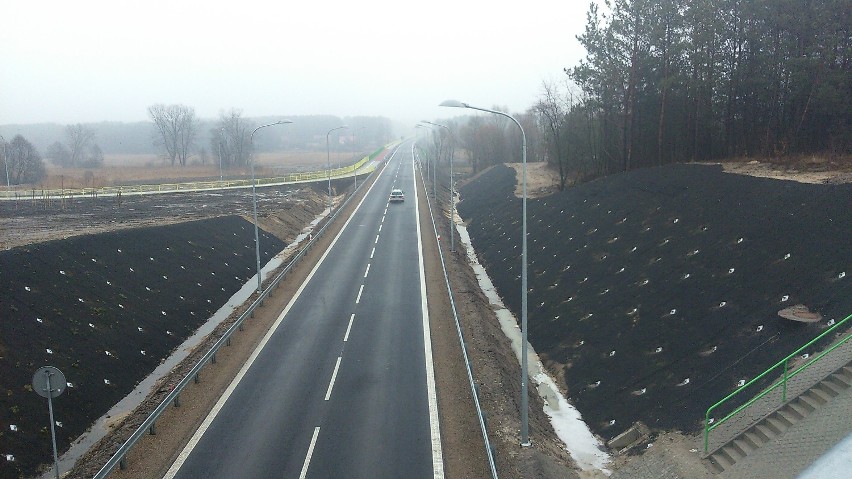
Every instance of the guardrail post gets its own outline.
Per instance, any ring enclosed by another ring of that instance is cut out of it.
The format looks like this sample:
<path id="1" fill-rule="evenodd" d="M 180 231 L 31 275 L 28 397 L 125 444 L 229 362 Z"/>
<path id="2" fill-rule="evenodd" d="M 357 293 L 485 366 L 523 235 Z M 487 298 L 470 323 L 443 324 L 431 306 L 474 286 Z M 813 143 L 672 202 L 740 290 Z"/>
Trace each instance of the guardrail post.
<path id="1" fill-rule="evenodd" d="M 200 373 L 196 373 L 196 375 L 194 377 L 194 381 L 196 384 L 200 383 Z"/>
<path id="2" fill-rule="evenodd" d="M 180 395 L 176 395 L 173 402 L 174 407 L 180 407 Z"/>
<path id="3" fill-rule="evenodd" d="M 216 364 L 217 360 L 216 355 L 216 353 L 214 353 L 211 358 L 211 364 Z"/>
<path id="4" fill-rule="evenodd" d="M 119 466 L 120 470 L 126 470 L 127 468 L 126 456 L 124 456 L 119 462 Z"/>
<path id="5" fill-rule="evenodd" d="M 156 421 L 154 421 L 149 428 L 149 434 L 152 435 L 156 435 Z"/>

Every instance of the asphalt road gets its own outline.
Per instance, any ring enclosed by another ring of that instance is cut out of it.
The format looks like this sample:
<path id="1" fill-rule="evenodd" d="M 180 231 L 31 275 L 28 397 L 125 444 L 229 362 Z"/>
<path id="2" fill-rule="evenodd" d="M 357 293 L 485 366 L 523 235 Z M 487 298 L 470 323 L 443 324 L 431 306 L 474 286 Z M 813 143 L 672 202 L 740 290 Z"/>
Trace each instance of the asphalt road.
<path id="1" fill-rule="evenodd" d="M 273 327 L 168 472 L 166 478 L 331 478 L 409 478 L 444 477 L 429 341 L 424 278 L 419 236 L 411 143 L 404 143 L 391 159 L 344 228 Z M 405 202 L 388 204 L 389 193 L 395 186 L 406 190 Z"/>

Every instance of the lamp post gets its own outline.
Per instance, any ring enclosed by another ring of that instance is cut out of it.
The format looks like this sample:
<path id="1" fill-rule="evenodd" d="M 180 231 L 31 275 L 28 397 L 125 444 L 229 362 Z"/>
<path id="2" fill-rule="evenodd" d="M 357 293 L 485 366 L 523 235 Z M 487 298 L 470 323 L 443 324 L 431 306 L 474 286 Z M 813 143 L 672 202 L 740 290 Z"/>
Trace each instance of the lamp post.
<path id="1" fill-rule="evenodd" d="M 250 136 L 250 163 L 252 179 L 253 214 L 254 226 L 257 273 L 257 291 L 259 295 L 262 291 L 261 264 L 260 260 L 258 222 L 257 211 L 256 183 L 253 154 L 253 137 L 256 132 L 262 128 L 282 124 L 294 123 L 289 120 L 278 120 L 280 121 L 259 126 L 253 130 Z"/>
<path id="2" fill-rule="evenodd" d="M 430 177 L 430 173 L 429 169 L 431 165 L 431 167 L 434 172 L 435 168 L 435 164 L 433 159 L 427 157 L 426 170 L 426 179 L 428 180 Z M 416 127 L 419 128 L 423 128 L 427 130 L 427 131 L 431 131 L 431 127 L 427 125 L 421 124 L 417 124 Z M 426 190 L 428 195 L 428 185 L 426 185 Z"/>
<path id="3" fill-rule="evenodd" d="M 330 165 L 330 153 L 329 136 L 331 132 L 348 127 L 347 125 L 343 125 L 338 127 L 330 129 L 327 133 L 327 167 L 328 189 L 328 202 L 329 216 L 332 211 L 332 195 L 331 188 Z"/>
<path id="4" fill-rule="evenodd" d="M 4 163 L 7 182 L 7 188 L 10 188 L 10 179 L 8 166 L 6 154 L 6 142 L 5 138 L 1 135 L 0 134 L 0 139 L 2 139 L 3 147 L 3 161 Z"/>
<path id="5" fill-rule="evenodd" d="M 527 225 L 527 210 L 526 205 L 527 195 L 526 172 L 526 137 L 522 126 L 514 117 L 506 113 L 489 109 L 477 107 L 455 100 L 446 100 L 439 105 L 441 106 L 473 109 L 503 116 L 513 121 L 521 131 L 522 137 L 522 274 L 521 297 L 522 301 L 521 322 L 522 341 L 521 364 L 522 371 L 521 384 L 521 446 L 530 446 L 528 427 L 528 388 L 527 327 Z"/>
<path id="6" fill-rule="evenodd" d="M 450 202 L 451 210 L 450 221 L 451 243 L 451 252 L 455 252 L 454 243 L 454 192 L 453 171 L 453 167 L 454 145 L 455 141 L 450 128 L 444 125 L 423 120 L 422 123 L 432 125 L 446 129 L 450 139 L 450 155 L 449 159 L 450 169 L 450 177 L 449 181 L 450 191 Z"/>

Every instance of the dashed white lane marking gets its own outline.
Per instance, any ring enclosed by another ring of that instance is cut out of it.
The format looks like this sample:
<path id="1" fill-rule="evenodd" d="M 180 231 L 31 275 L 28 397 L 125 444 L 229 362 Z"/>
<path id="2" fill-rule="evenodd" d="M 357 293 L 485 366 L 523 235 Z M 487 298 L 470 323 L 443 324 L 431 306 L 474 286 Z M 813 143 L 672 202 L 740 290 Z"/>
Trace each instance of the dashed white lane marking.
<path id="1" fill-rule="evenodd" d="M 370 268 L 370 264 L 368 262 L 364 275 L 364 277 L 365 279 L 368 275 Z"/>
<path id="2" fill-rule="evenodd" d="M 383 214 L 381 221 L 382 225 L 384 223 L 386 215 L 385 217 Z"/>
<path id="3" fill-rule="evenodd" d="M 339 368 L 341 363 L 342 357 L 338 356 L 336 364 L 329 384 L 325 397 L 325 401 L 328 401 L 330 399 L 333 388 Z"/>
<path id="4" fill-rule="evenodd" d="M 379 230 L 377 231 L 381 232 L 383 225 L 381 224 L 380 223 Z"/>
<path id="5" fill-rule="evenodd" d="M 384 211 L 384 215 L 388 214 L 387 213 L 388 208 L 387 205 Z"/>
<path id="6" fill-rule="evenodd" d="M 370 259 L 373 259 L 374 257 L 375 251 L 375 247 L 373 247 L 373 248 L 370 255 Z"/>
<path id="7" fill-rule="evenodd" d="M 361 297 L 364 287 L 363 283 L 360 287 L 359 292 L 356 299 L 355 303 L 359 305 Z"/>
<path id="8" fill-rule="evenodd" d="M 378 182 L 374 182 L 369 188 L 356 207 L 352 214 L 344 223 L 340 230 L 314 267 L 269 330 L 222 395 L 166 473 L 163 479 L 173 479 L 181 467 L 217 416 L 231 395 L 254 362 L 269 341 L 311 280 L 322 265 L 338 241 L 342 237 L 348 226 Z M 379 174 L 384 174 L 387 162 Z M 318 427 L 315 432 L 314 438 L 319 431 Z M 396 154 L 395 150 L 390 159 Z"/>
<path id="9" fill-rule="evenodd" d="M 379 240 L 379 235 L 377 235 L 375 240 L 374 244 L 377 244 Z"/>
<path id="10" fill-rule="evenodd" d="M 349 321 L 346 332 L 343 339 L 344 342 L 347 342 L 355 317 L 355 313 L 352 313 L 352 314 Z"/>
<path id="11" fill-rule="evenodd" d="M 313 436 L 310 443 L 306 458 L 301 471 L 300 475 L 300 479 L 305 479 L 307 475 L 308 470 L 313 452 L 318 436 L 321 427 L 316 427 L 314 430 Z"/>

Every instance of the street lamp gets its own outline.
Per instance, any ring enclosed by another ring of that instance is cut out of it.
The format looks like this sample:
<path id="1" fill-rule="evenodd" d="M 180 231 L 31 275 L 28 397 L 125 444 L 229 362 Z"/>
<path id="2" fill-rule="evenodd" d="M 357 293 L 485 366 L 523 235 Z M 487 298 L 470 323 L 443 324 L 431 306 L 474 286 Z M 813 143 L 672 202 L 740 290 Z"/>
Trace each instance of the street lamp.
<path id="1" fill-rule="evenodd" d="M 341 129 L 348 128 L 347 124 L 338 127 L 330 129 L 327 133 L 327 167 L 328 189 L 328 202 L 329 216 L 332 211 L 332 195 L 331 188 L 330 165 L 330 155 L 329 136 L 331 132 Z"/>
<path id="2" fill-rule="evenodd" d="M 432 125 L 446 129 L 448 133 L 451 142 L 450 151 L 450 156 L 449 160 L 450 166 L 450 198 L 451 211 L 450 220 L 451 244 L 451 252 L 455 252 L 454 243 L 454 192 L 453 171 L 453 167 L 454 145 L 455 141 L 450 128 L 444 125 L 423 120 L 422 123 Z"/>
<path id="3" fill-rule="evenodd" d="M 10 188 L 10 179 L 8 166 L 6 154 L 6 142 L 5 138 L 1 135 L 0 134 L 0 139 L 2 139 L 3 145 L 3 161 L 4 163 L 7 182 L 7 188 Z"/>
<path id="4" fill-rule="evenodd" d="M 257 269 L 257 291 L 259 295 L 262 291 L 262 285 L 259 240 L 257 209 L 256 184 L 253 154 L 253 137 L 256 132 L 262 128 L 282 124 L 289 124 L 294 122 L 287 120 L 280 120 L 276 122 L 262 125 L 254 129 L 250 136 L 250 163 L 252 180 L 253 213 L 255 240 L 256 259 Z"/>
<path id="5" fill-rule="evenodd" d="M 434 165 L 432 160 L 427 156 L 426 161 L 426 179 L 428 180 L 430 176 L 429 168 L 431 164 L 433 171 L 434 169 Z M 428 126 L 423 124 L 418 124 L 417 123 L 416 128 L 422 128 L 428 130 L 426 131 L 431 131 L 431 127 Z M 426 190 L 428 195 L 428 185 L 425 185 Z"/>
<path id="6" fill-rule="evenodd" d="M 446 100 L 438 106 L 465 108 L 482 111 L 503 116 L 513 121 L 520 129 L 522 136 L 522 275 L 521 295 L 522 311 L 522 323 L 521 328 L 522 336 L 521 369 L 521 446 L 530 447 L 528 428 L 528 395 L 527 390 L 528 386 L 527 329 L 527 212 L 526 205 L 527 195 L 526 172 L 526 137 L 522 126 L 514 117 L 506 113 L 489 109 L 477 107 L 455 100 Z"/>

